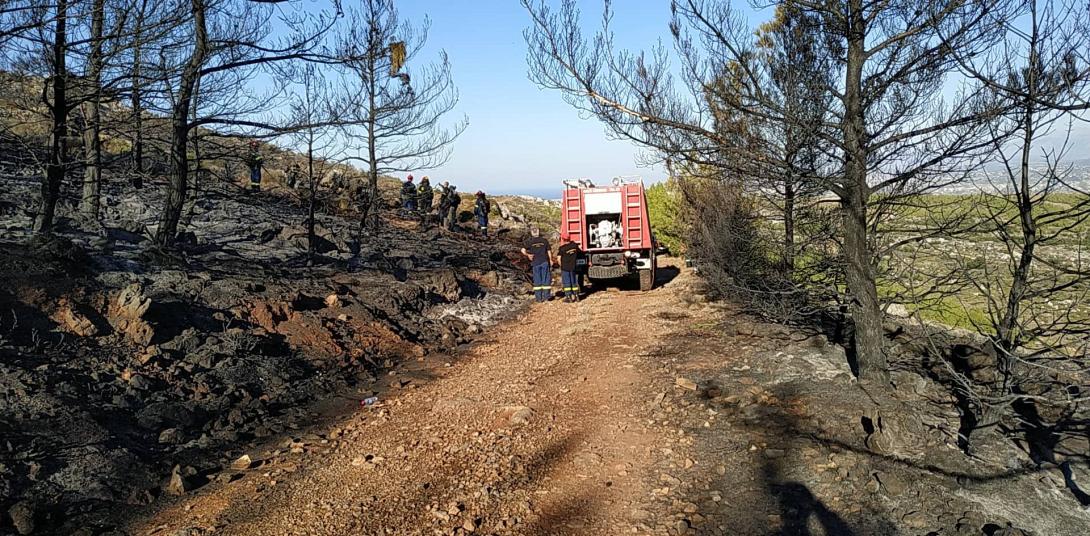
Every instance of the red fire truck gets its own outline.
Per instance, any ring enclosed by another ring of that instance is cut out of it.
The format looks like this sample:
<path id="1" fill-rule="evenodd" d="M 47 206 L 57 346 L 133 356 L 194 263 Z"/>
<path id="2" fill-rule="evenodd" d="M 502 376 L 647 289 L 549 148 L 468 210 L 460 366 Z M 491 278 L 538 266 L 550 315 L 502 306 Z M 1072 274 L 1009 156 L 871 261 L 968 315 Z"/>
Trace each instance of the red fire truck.
<path id="1" fill-rule="evenodd" d="M 560 234 L 579 244 L 585 263 L 585 273 L 591 281 L 634 277 L 638 278 L 640 290 L 645 291 L 653 288 L 656 266 L 654 237 L 651 232 L 649 214 L 643 183 L 639 178 L 618 177 L 608 186 L 598 187 L 586 179 L 566 181 L 562 197 Z"/>

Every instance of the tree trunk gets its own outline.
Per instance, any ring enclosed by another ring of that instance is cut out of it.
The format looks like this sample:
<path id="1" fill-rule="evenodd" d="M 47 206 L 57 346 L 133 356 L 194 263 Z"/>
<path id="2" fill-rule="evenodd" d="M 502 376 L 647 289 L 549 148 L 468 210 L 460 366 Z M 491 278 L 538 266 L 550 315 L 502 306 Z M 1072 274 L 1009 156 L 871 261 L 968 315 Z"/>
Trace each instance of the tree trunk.
<path id="1" fill-rule="evenodd" d="M 191 223 L 197 207 L 197 201 L 201 195 L 202 181 L 202 161 L 200 141 L 199 137 L 200 133 L 198 127 L 189 129 L 190 143 L 189 147 L 193 154 L 191 170 L 192 195 L 188 196 L 188 211 L 185 211 L 185 221 L 182 227 L 188 227 Z M 201 80 L 199 77 L 195 82 L 191 101 L 190 112 L 191 121 L 196 122 L 200 103 Z"/>
<path id="2" fill-rule="evenodd" d="M 188 172 L 187 146 L 189 129 L 189 113 L 196 83 L 200 75 L 200 71 L 209 51 L 209 44 L 205 18 L 205 7 L 204 0 L 191 0 L 191 4 L 196 40 L 193 50 L 180 78 L 177 95 L 171 118 L 171 176 L 164 202 L 164 207 L 156 237 L 156 243 L 164 247 L 172 247 L 175 241 L 179 222 L 183 211 L 187 192 Z"/>
<path id="3" fill-rule="evenodd" d="M 88 60 L 88 71 L 84 80 L 91 85 L 91 98 L 83 104 L 85 123 L 83 133 L 84 157 L 84 174 L 80 210 L 81 214 L 90 221 L 98 221 L 100 215 L 101 183 L 101 141 L 100 137 L 101 125 L 101 76 L 103 60 L 103 52 L 104 0 L 93 0 L 91 31 L 92 48 Z"/>
<path id="4" fill-rule="evenodd" d="M 141 4 L 135 23 L 134 34 L 132 84 L 131 94 L 132 130 L 131 170 L 133 174 L 132 181 L 133 188 L 141 189 L 143 185 L 143 132 L 142 119 L 143 115 L 142 98 L 142 53 L 143 27 L 147 6 L 147 0 L 143 0 Z"/>
<path id="5" fill-rule="evenodd" d="M 316 252 L 315 210 L 316 200 L 316 179 L 314 173 L 314 157 L 313 152 L 314 136 L 312 131 L 308 136 L 308 149 L 307 153 L 308 165 L 309 192 L 308 213 L 307 226 L 308 248 L 308 258 L 313 260 Z"/>
<path id="6" fill-rule="evenodd" d="M 52 122 L 50 154 L 46 169 L 46 175 L 42 183 L 40 204 L 34 221 L 33 230 L 35 234 L 49 234 L 53 226 L 56 207 L 65 173 L 67 147 L 66 138 L 68 133 L 67 124 L 68 105 L 66 96 L 67 84 L 66 55 L 67 39 L 66 30 L 68 0 L 58 0 L 56 7 L 56 20 L 54 34 L 52 72 L 52 100 L 49 104 Z"/>
<path id="7" fill-rule="evenodd" d="M 374 58 L 372 56 L 370 66 L 368 96 L 369 100 L 368 117 L 368 158 L 369 162 L 368 185 L 369 193 L 367 205 L 364 209 L 362 229 L 366 228 L 377 219 L 377 213 L 375 209 L 379 201 L 378 178 L 378 167 L 376 159 L 376 142 L 375 125 L 376 103 L 376 71 Z"/>
<path id="8" fill-rule="evenodd" d="M 783 262 L 785 274 L 789 277 L 793 275 L 795 267 L 795 241 L 794 237 L 795 217 L 795 179 L 792 172 L 787 178 L 784 185 L 784 241 Z"/>
<path id="9" fill-rule="evenodd" d="M 862 76 L 865 59 L 865 21 L 861 0 L 850 0 L 848 6 L 849 23 L 844 102 L 845 108 L 843 123 L 845 150 L 845 167 L 841 203 L 844 231 L 843 254 L 847 286 L 852 298 L 850 309 L 854 326 L 854 351 L 860 379 L 884 386 L 889 383 L 888 363 L 885 352 L 881 310 L 879 304 L 868 236 L 867 217 L 870 189 L 867 183 L 867 158 L 865 110 L 862 95 Z"/>
<path id="10" fill-rule="evenodd" d="M 1019 319 L 1022 302 L 1029 288 L 1029 279 L 1037 241 L 1036 222 L 1033 214 L 1034 204 L 1032 192 L 1030 164 L 1034 139 L 1036 135 L 1035 122 L 1037 110 L 1035 102 L 1038 96 L 1038 73 L 1034 67 L 1038 61 L 1038 32 L 1036 2 L 1031 2 L 1032 24 L 1028 64 L 1030 68 L 1026 69 L 1026 94 L 1022 107 L 1022 142 L 1019 176 L 1015 185 L 1022 239 L 1023 243 L 1018 262 L 1014 268 L 1005 311 L 997 327 L 998 357 L 998 367 L 1004 378 L 1003 385 L 1004 392 L 1011 391 L 1013 378 L 1014 353 L 1023 342 Z"/>

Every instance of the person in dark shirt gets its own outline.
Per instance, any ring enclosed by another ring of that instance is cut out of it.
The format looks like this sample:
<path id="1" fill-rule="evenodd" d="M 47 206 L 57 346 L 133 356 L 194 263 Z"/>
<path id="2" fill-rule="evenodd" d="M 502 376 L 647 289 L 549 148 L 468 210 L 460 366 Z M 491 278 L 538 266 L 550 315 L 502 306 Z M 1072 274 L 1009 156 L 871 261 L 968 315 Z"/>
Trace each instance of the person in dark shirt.
<path id="1" fill-rule="evenodd" d="M 545 302 L 551 299 L 551 270 L 553 263 L 551 248 L 548 240 L 541 236 L 538 228 L 534 227 L 530 229 L 531 237 L 525 241 L 524 246 L 521 251 L 531 262 L 535 298 L 538 303 Z"/>
<path id="2" fill-rule="evenodd" d="M 490 207 L 490 202 L 483 191 L 478 191 L 476 194 L 476 198 L 474 208 L 474 214 L 477 218 L 480 231 L 483 237 L 488 237 L 488 227 Z"/>
<path id="3" fill-rule="evenodd" d="M 246 159 L 246 162 L 250 170 L 250 177 L 251 191 L 256 192 L 261 190 L 263 158 L 261 154 L 257 141 L 251 141 L 249 145 L 249 152 Z"/>
<path id="4" fill-rule="evenodd" d="M 569 302 L 578 302 L 580 289 L 576 272 L 577 266 L 577 261 L 581 252 L 578 244 L 570 239 L 568 236 L 561 236 L 562 243 L 558 250 L 558 254 L 561 273 L 562 284 L 565 300 Z"/>

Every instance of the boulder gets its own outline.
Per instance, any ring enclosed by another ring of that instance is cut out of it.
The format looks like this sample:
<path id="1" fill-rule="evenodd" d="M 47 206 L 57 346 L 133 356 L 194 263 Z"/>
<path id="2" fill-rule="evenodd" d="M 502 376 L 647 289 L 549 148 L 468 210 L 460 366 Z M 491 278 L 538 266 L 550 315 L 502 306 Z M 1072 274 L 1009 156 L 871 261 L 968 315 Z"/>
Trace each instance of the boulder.
<path id="1" fill-rule="evenodd" d="M 20 501 L 11 507 L 8 512 L 12 523 L 18 534 L 25 535 L 32 534 L 36 528 L 35 519 L 35 509 L 33 504 L 27 501 Z"/>
<path id="2" fill-rule="evenodd" d="M 412 279 L 417 282 L 431 295 L 449 303 L 457 302 L 462 296 L 462 283 L 456 272 L 452 269 L 442 269 L 413 274 Z"/>
<path id="3" fill-rule="evenodd" d="M 180 466 L 175 465 L 168 480 L 164 486 L 164 491 L 171 495 L 179 496 L 184 494 L 191 489 L 189 484 L 185 477 L 182 474 Z"/>
<path id="4" fill-rule="evenodd" d="M 110 303 L 107 314 L 107 320 L 115 330 L 132 343 L 144 346 L 149 345 L 154 334 L 153 327 L 143 318 L 152 304 L 151 299 L 144 295 L 142 287 L 138 282 L 123 288 L 119 293 Z"/>
<path id="5" fill-rule="evenodd" d="M 79 306 L 66 298 L 62 298 L 58 303 L 58 307 L 52 318 L 57 323 L 59 328 L 63 331 L 70 334 L 82 337 L 92 337 L 100 333 L 99 327 L 83 312 Z"/>

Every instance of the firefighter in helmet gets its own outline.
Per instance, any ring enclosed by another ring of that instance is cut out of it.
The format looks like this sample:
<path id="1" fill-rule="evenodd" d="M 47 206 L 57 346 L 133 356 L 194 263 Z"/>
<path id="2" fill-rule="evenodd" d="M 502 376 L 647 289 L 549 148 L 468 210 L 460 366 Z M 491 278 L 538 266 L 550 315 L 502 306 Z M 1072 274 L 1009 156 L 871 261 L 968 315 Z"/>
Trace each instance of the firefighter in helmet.
<path id="1" fill-rule="evenodd" d="M 414 178 L 410 173 L 402 184 L 401 195 L 402 208 L 408 212 L 415 212 L 417 208 L 417 197 L 416 188 L 413 182 Z"/>
<path id="2" fill-rule="evenodd" d="M 417 205 L 421 218 L 421 223 L 427 226 L 432 206 L 434 193 L 430 183 L 429 177 L 425 176 L 421 179 L 417 192 Z"/>

